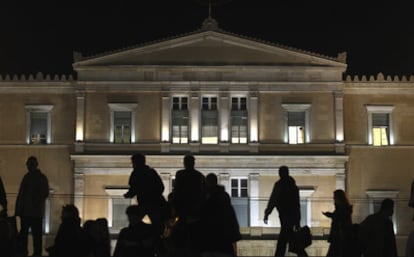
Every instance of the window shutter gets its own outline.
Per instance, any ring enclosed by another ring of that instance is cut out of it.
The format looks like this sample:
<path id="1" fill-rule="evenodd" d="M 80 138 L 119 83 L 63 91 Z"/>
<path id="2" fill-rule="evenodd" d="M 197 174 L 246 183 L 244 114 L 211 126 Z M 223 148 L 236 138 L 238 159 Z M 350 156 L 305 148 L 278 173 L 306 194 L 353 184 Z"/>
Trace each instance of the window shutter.
<path id="1" fill-rule="evenodd" d="M 387 113 L 372 113 L 372 124 L 374 127 L 377 126 L 384 126 L 388 127 L 389 125 L 389 114 Z"/>
<path id="2" fill-rule="evenodd" d="M 305 112 L 288 112 L 288 126 L 305 126 Z"/>

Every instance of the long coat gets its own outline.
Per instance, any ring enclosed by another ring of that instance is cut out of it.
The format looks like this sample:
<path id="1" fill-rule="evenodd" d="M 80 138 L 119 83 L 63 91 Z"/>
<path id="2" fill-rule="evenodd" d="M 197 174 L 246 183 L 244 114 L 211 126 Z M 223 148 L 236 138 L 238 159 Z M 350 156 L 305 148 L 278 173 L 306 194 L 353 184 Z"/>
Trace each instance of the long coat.
<path id="1" fill-rule="evenodd" d="M 49 194 L 49 186 L 47 177 L 38 169 L 29 172 L 23 177 L 19 190 L 16 202 L 16 209 L 15 214 L 16 216 L 33 217 L 43 217 L 45 212 L 45 201 Z"/>

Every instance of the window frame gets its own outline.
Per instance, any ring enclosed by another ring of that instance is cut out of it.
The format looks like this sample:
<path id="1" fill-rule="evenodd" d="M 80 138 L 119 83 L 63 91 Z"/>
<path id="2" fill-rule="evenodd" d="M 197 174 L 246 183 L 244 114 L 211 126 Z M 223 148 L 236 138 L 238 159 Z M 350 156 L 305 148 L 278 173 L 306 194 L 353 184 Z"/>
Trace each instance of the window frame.
<path id="1" fill-rule="evenodd" d="M 247 144 L 249 139 L 249 122 L 248 101 L 248 97 L 244 95 L 239 96 L 235 95 L 234 95 L 230 97 L 230 123 L 229 121 L 230 127 L 229 126 L 230 136 L 230 142 L 233 144 Z M 245 138 L 241 137 L 241 129 L 244 125 L 233 125 L 233 118 L 240 118 L 241 120 L 245 120 L 245 125 L 244 123 L 245 131 Z M 237 127 L 238 129 L 237 137 L 234 137 L 233 128 L 233 127 Z M 235 106 L 233 99 L 237 99 L 236 104 L 236 108 L 232 108 Z M 238 114 L 237 113 L 241 114 L 239 116 L 235 116 L 234 114 Z M 244 99 L 244 103 L 242 103 L 242 99 Z"/>
<path id="2" fill-rule="evenodd" d="M 233 176 L 231 177 L 230 178 L 230 197 L 233 198 L 242 198 L 249 197 L 249 179 L 248 177 L 240 176 Z M 241 196 L 241 190 L 244 188 L 241 186 L 241 182 L 242 180 L 246 180 L 246 188 L 247 196 Z M 233 180 L 238 180 L 237 193 L 238 191 L 237 196 L 233 196 L 233 187 L 232 182 Z"/>
<path id="3" fill-rule="evenodd" d="M 285 128 L 285 134 L 284 139 L 285 143 L 290 144 L 301 144 L 303 143 L 291 143 L 290 141 L 289 128 L 289 122 L 288 117 L 290 112 L 304 112 L 305 114 L 304 129 L 305 130 L 304 135 L 304 140 L 303 144 L 309 143 L 310 143 L 310 123 L 309 119 L 310 113 L 311 104 L 305 103 L 299 104 L 301 103 L 286 103 L 281 105 L 284 110 Z"/>
<path id="4" fill-rule="evenodd" d="M 108 106 L 110 109 L 110 132 L 109 139 L 110 143 L 114 143 L 115 139 L 115 112 L 131 112 L 131 117 L 130 140 L 130 144 L 135 143 L 136 139 L 136 112 L 137 104 L 135 103 L 109 103 Z M 129 143 L 125 143 L 123 144 L 127 144 Z"/>
<path id="5" fill-rule="evenodd" d="M 170 108 L 171 114 L 171 118 L 170 131 L 171 139 L 170 139 L 172 144 L 188 144 L 190 141 L 190 112 L 189 110 L 190 100 L 189 96 L 185 95 L 173 95 L 171 98 Z M 187 129 L 186 138 L 182 136 L 182 129 L 185 125 L 175 125 L 174 122 L 174 112 L 187 112 Z M 180 142 L 174 142 L 174 126 L 178 126 L 179 128 L 179 135 L 178 140 Z M 173 99 L 178 98 L 178 109 L 175 109 L 174 106 L 175 104 Z M 183 103 L 183 99 L 186 99 L 186 103 Z M 184 104 L 186 108 L 183 108 Z"/>
<path id="6" fill-rule="evenodd" d="M 385 146 L 394 145 L 394 133 L 392 123 L 393 125 L 392 118 L 392 113 L 395 107 L 396 106 L 386 105 L 366 105 L 367 116 L 368 120 L 368 144 L 374 146 L 374 137 L 373 129 L 375 128 L 373 125 L 373 114 L 387 114 L 389 115 L 388 126 L 388 134 L 389 140 L 388 145 L 375 145 L 376 146 L 380 146 L 378 147 Z"/>
<path id="7" fill-rule="evenodd" d="M 243 223 L 244 224 L 248 227 L 250 226 L 250 221 L 251 209 L 249 201 L 250 201 L 250 195 L 249 178 L 245 176 L 233 176 L 229 178 L 229 180 L 230 192 L 228 192 L 234 209 L 237 217 L 238 217 L 241 228 Z M 238 181 L 238 185 L 237 189 L 238 193 L 237 196 L 233 196 L 233 187 L 232 183 L 233 179 Z M 247 196 L 241 196 L 242 189 L 241 182 L 242 180 L 246 180 L 246 190 Z M 238 212 L 239 208 L 238 210 L 237 206 L 243 206 L 243 211 L 244 213 L 245 210 L 246 220 L 239 220 L 243 217 L 244 217 L 243 213 Z M 238 216 L 241 215 L 243 216 Z"/>
<path id="8" fill-rule="evenodd" d="M 112 188 L 114 187 L 105 187 L 105 192 L 107 193 L 108 197 L 108 209 L 107 213 L 108 227 L 111 231 L 112 232 L 119 232 L 118 230 L 114 230 L 113 225 L 113 212 L 114 202 L 113 202 L 115 198 L 124 199 L 123 195 L 128 191 L 127 187 Z M 134 204 L 138 204 L 135 197 L 130 199 L 130 205 Z M 127 221 L 127 217 L 125 214 L 125 218 Z M 123 228 L 118 228 L 121 229 Z"/>
<path id="9" fill-rule="evenodd" d="M 200 131 L 201 129 L 201 143 L 204 144 L 209 144 L 211 145 L 218 144 L 219 140 L 219 101 L 218 103 L 219 97 L 215 95 L 203 95 L 200 102 L 201 118 L 200 123 L 201 121 Z M 205 137 L 203 132 L 204 128 L 204 112 L 215 112 L 216 114 L 216 120 L 217 120 L 215 125 L 216 129 L 216 132 L 214 137 Z M 208 99 L 207 104 L 207 108 L 204 107 L 206 106 L 203 99 Z M 214 104 L 212 98 L 216 99 Z"/>
<path id="10" fill-rule="evenodd" d="M 37 112 L 40 113 L 47 113 L 47 123 L 46 144 L 51 144 L 52 142 L 52 134 L 51 132 L 52 128 L 51 113 L 53 109 L 54 105 L 27 105 L 25 106 L 26 114 L 26 143 L 30 145 L 34 145 L 31 142 L 31 113 Z"/>

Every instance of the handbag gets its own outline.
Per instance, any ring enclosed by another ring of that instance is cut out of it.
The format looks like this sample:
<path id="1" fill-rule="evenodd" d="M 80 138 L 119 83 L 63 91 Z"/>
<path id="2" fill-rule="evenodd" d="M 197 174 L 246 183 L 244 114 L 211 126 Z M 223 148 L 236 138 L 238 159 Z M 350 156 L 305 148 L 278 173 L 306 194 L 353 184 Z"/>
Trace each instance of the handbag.
<path id="1" fill-rule="evenodd" d="M 312 235 L 310 229 L 306 224 L 305 226 L 294 229 L 292 236 L 289 242 L 289 252 L 298 253 L 299 251 L 304 249 L 312 244 Z"/>

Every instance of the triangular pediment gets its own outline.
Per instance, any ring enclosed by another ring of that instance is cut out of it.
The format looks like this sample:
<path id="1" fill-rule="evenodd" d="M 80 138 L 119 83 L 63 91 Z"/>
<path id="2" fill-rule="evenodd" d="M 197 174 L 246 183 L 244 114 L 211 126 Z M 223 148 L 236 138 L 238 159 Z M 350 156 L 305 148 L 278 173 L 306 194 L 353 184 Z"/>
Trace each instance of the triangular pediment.
<path id="1" fill-rule="evenodd" d="M 238 65 L 293 66 L 346 66 L 340 60 L 333 58 L 275 45 L 268 43 L 216 31 L 201 31 L 192 34 L 121 50 L 96 56 L 85 58 L 74 63 L 74 67 L 108 66 L 161 65 L 211 66 Z"/>

